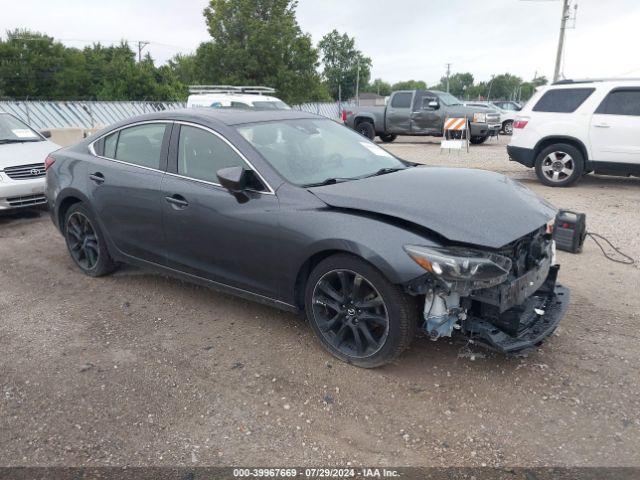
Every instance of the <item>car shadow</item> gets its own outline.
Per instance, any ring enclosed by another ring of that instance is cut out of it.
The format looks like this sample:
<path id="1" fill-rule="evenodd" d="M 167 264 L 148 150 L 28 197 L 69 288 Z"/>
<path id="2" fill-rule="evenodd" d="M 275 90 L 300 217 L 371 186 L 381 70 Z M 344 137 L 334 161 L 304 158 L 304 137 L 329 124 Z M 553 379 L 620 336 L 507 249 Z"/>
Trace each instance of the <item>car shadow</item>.
<path id="1" fill-rule="evenodd" d="M 615 176 L 591 174 L 587 174 L 575 185 L 567 188 L 572 188 L 579 189 L 582 187 L 610 188 L 611 187 L 640 187 L 640 177 L 631 177 Z M 532 183 L 542 185 L 535 175 L 524 177 L 516 179 L 522 183 Z M 547 187 L 550 188 L 558 188 L 556 187 Z"/>
<path id="2" fill-rule="evenodd" d="M 22 208 L 20 209 L 12 210 L 0 211 L 0 226 L 7 225 L 17 222 L 36 219 L 43 217 L 47 214 L 47 210 L 44 208 Z"/>

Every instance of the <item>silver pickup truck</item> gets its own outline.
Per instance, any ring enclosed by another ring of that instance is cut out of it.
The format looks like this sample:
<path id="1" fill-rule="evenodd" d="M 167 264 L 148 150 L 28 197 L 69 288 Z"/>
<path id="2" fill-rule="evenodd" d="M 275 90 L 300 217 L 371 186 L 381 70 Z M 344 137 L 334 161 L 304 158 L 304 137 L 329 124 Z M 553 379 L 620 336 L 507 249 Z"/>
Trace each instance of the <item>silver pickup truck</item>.
<path id="1" fill-rule="evenodd" d="M 370 107 L 361 107 L 351 111 L 345 111 L 343 118 L 346 125 L 371 139 L 378 135 L 383 142 L 392 142 L 399 135 L 424 136 L 442 136 L 445 118 L 461 118 L 466 116 L 470 123 L 470 142 L 474 144 L 482 144 L 490 135 L 497 135 L 502 127 L 499 113 L 495 110 L 485 108 L 466 106 L 454 96 L 445 92 L 434 90 L 408 90 L 392 92 L 386 106 Z"/>

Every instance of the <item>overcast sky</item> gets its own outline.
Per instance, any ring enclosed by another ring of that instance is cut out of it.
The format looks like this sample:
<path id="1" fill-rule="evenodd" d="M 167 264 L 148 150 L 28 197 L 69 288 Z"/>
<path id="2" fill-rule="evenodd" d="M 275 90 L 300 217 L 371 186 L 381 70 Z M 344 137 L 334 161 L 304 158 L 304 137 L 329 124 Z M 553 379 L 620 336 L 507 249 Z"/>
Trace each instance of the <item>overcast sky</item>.
<path id="1" fill-rule="evenodd" d="M 452 62 L 452 72 L 472 72 L 477 80 L 486 80 L 493 73 L 511 72 L 529 80 L 536 73 L 552 77 L 560 22 L 561 0 L 299 0 L 298 20 L 303 30 L 311 34 L 315 42 L 333 28 L 356 37 L 357 47 L 373 60 L 373 78 L 379 77 L 392 82 L 409 79 L 418 79 L 435 84 L 445 72 L 445 63 Z M 0 0 L 0 32 L 16 28 L 26 28 L 46 33 L 70 46 L 81 47 L 93 41 L 111 43 L 126 39 L 133 43 L 140 39 L 152 42 L 147 48 L 158 62 L 163 62 L 175 54 L 192 52 L 200 42 L 208 39 L 202 12 L 208 0 L 28 0 L 20 2 Z M 640 0 L 579 0 L 576 28 L 567 32 L 564 69 L 565 77 L 622 76 L 640 76 L 640 57 L 636 54 L 639 37 Z"/>

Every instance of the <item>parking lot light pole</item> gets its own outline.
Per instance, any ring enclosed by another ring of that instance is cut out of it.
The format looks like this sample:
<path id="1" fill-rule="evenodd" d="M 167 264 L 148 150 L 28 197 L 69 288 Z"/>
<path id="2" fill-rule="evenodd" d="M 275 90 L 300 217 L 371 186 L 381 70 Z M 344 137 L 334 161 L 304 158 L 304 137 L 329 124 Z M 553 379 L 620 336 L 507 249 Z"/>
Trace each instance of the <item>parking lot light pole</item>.
<path id="1" fill-rule="evenodd" d="M 556 57 L 554 74 L 553 81 L 555 82 L 559 80 L 560 70 L 562 57 L 563 53 L 564 43 L 564 39 L 566 28 L 566 24 L 569 17 L 569 0 L 563 0 L 563 5 L 561 21 L 559 37 L 557 53 Z"/>

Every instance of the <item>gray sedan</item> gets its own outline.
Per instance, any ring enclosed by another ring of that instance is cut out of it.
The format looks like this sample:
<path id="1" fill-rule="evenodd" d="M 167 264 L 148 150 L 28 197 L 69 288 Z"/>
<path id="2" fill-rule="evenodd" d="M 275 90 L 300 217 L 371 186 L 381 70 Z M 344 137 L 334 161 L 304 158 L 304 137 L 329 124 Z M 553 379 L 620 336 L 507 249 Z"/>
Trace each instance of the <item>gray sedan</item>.
<path id="1" fill-rule="evenodd" d="M 555 282 L 558 271 L 547 225 L 554 217 L 554 209 L 526 188 L 499 174 L 477 170 L 420 167 L 397 158 L 353 131 L 327 119 L 300 111 L 191 110 L 148 114 L 112 126 L 78 144 L 53 153 L 47 168 L 47 194 L 53 221 L 65 238 L 70 256 L 83 273 L 97 277 L 113 272 L 121 262 L 143 266 L 293 312 L 304 312 L 322 345 L 336 357 L 361 367 L 377 367 L 397 357 L 410 343 L 420 327 L 434 340 L 458 332 L 489 348 L 510 353 L 537 345 L 554 331 L 567 305 L 569 291 Z"/>

